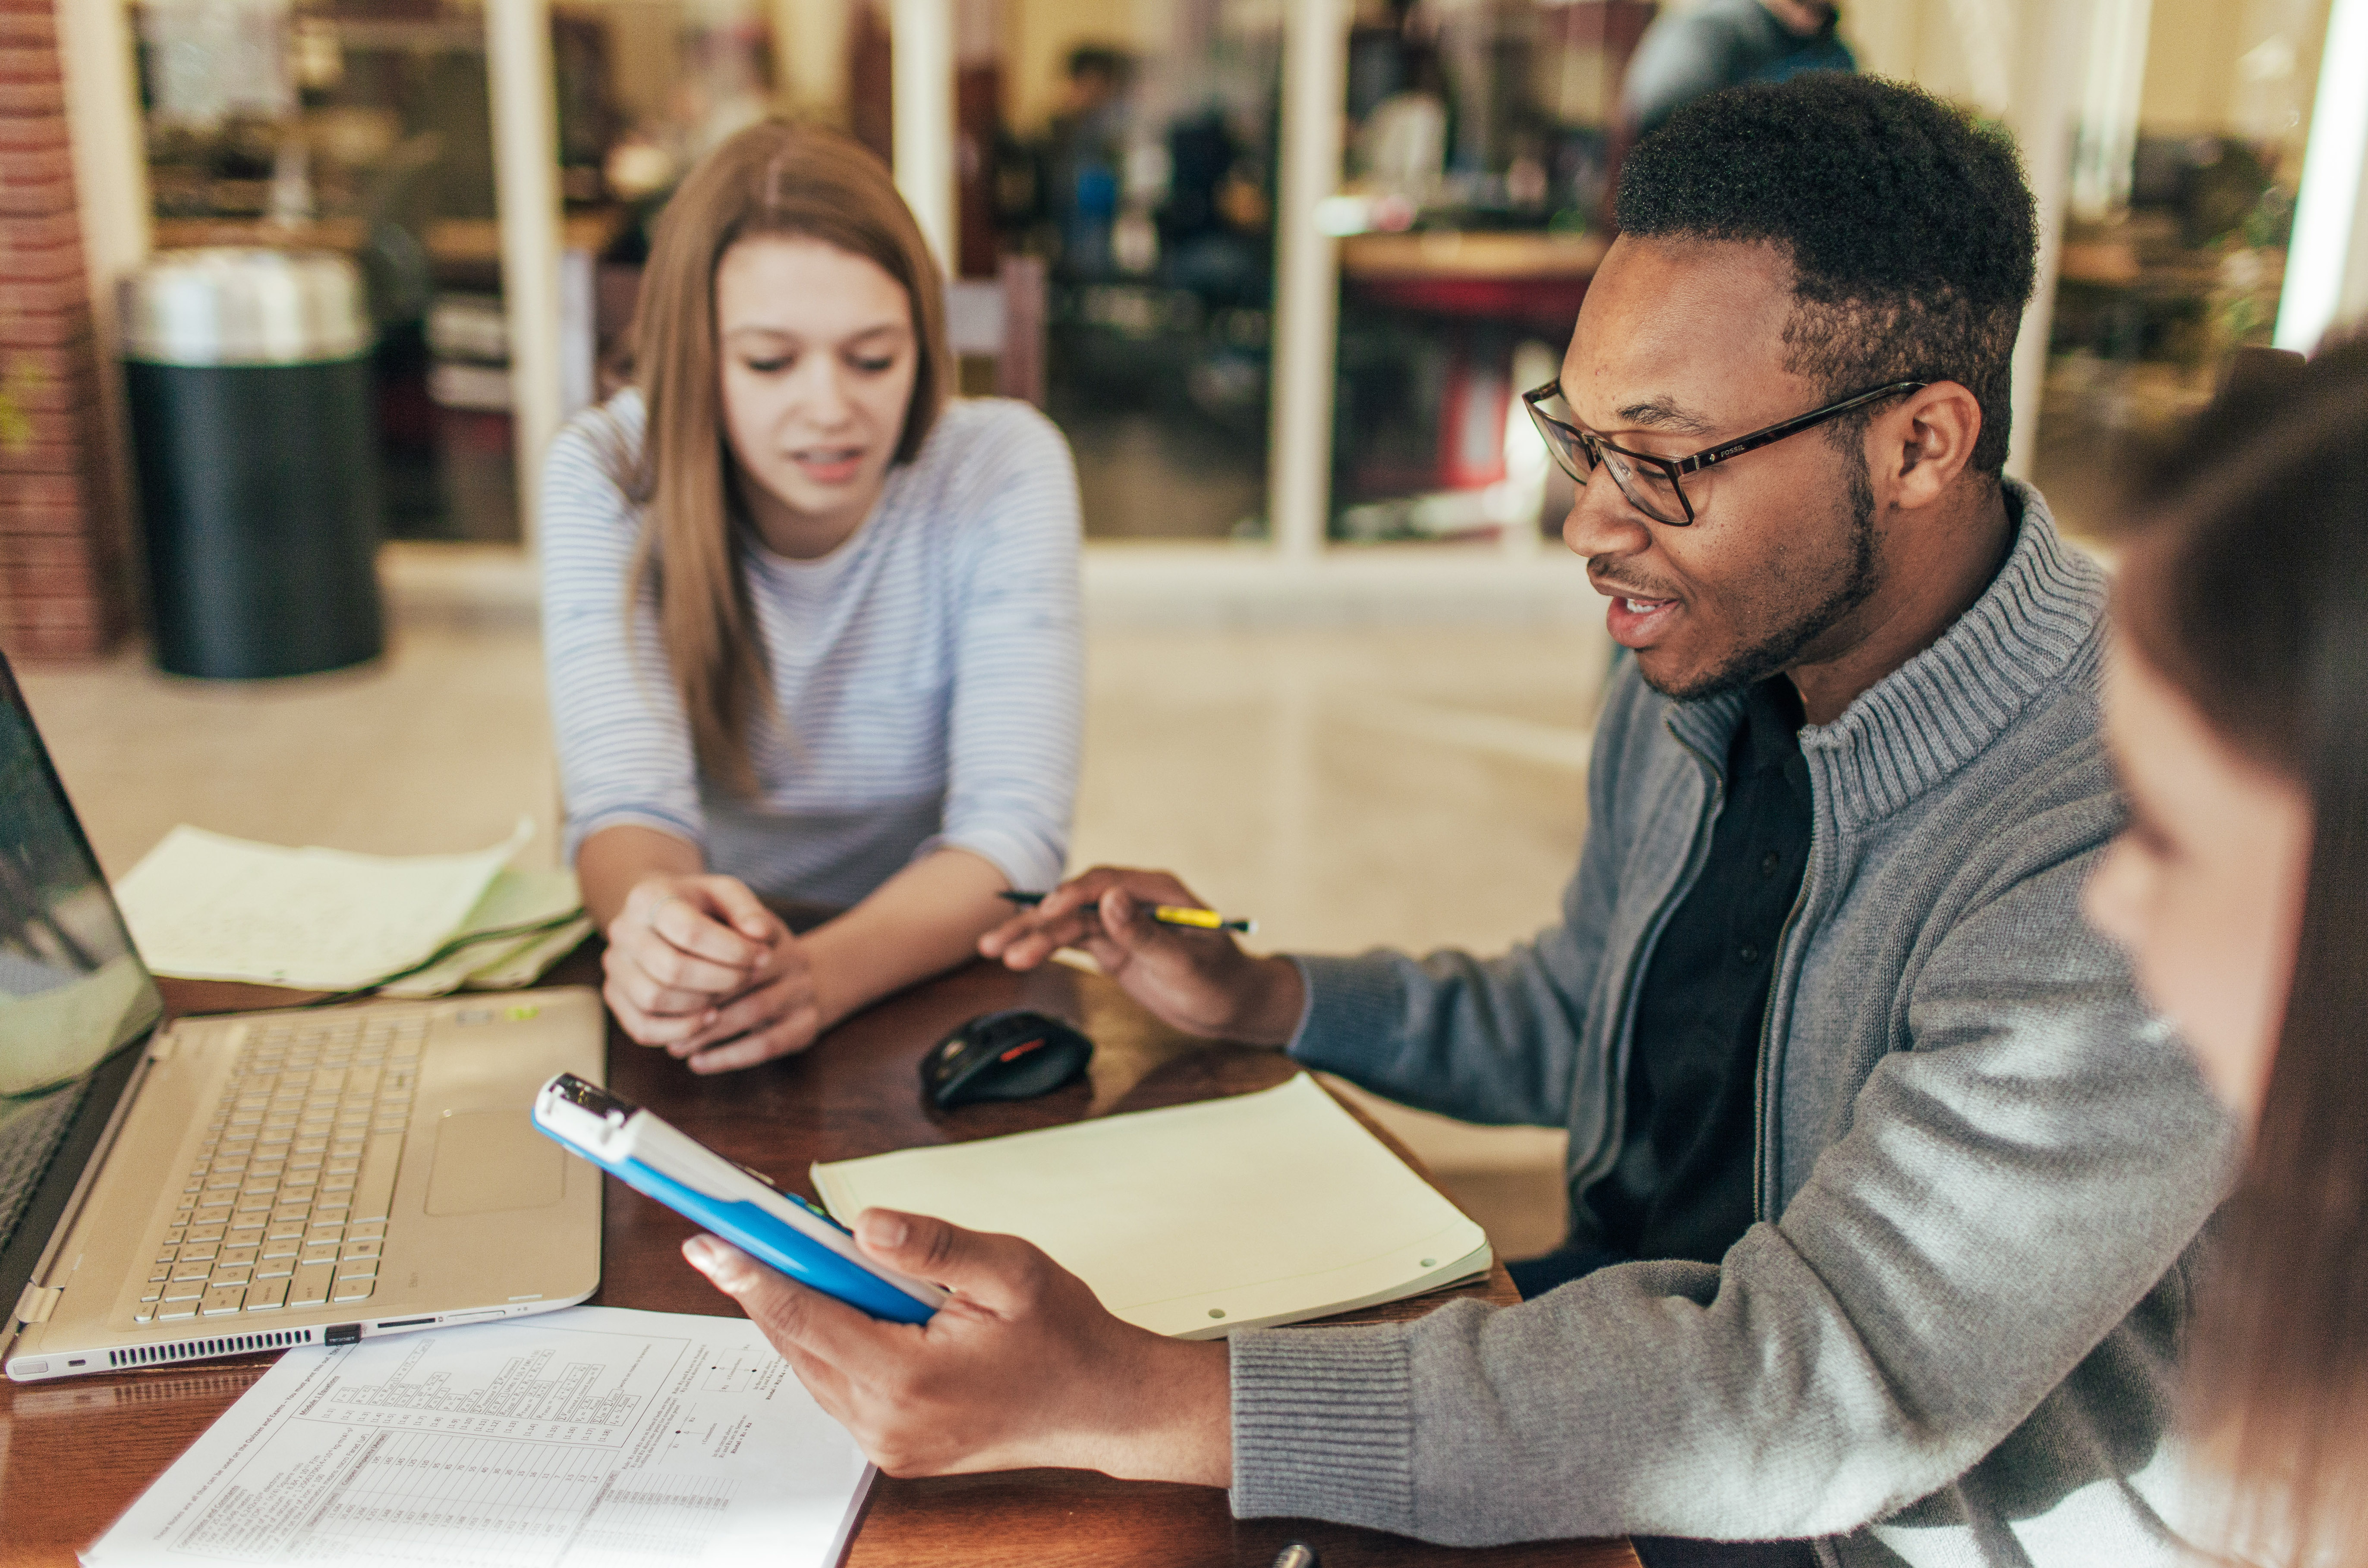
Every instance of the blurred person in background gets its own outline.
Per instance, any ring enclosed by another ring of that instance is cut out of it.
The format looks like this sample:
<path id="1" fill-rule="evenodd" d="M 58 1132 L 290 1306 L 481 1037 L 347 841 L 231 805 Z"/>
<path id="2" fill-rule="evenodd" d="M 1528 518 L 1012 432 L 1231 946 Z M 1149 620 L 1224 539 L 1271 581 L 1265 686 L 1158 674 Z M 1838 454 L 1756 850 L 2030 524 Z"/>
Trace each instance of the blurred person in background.
<path id="1" fill-rule="evenodd" d="M 1628 67 L 1622 85 L 1622 116 L 1631 138 L 1653 131 L 1687 103 L 1725 87 L 1758 82 L 1777 82 L 1807 71 L 1855 72 L 1855 58 L 1838 36 L 1839 10 L 1822 0 L 1707 0 L 1688 9 L 1667 9 L 1647 28 Z"/>
<path id="2" fill-rule="evenodd" d="M 2183 1036 L 2252 1139 L 2188 1355 L 2193 1462 L 2210 1501 L 2191 1523 L 2245 1560 L 2283 1565 L 2368 1563 L 2368 1104 L 2360 1088 L 2368 1062 L 2368 335 L 2326 347 L 2311 363 L 2232 385 L 2143 476 L 2135 499 L 2140 525 L 2114 587 L 2116 631 L 2107 679 L 2107 732 L 2128 800 L 2129 823 L 2087 890 L 2090 917 L 2130 951 L 2143 992 Z"/>
<path id="3" fill-rule="evenodd" d="M 1126 147 L 1136 65 L 1133 56 L 1110 46 L 1088 44 L 1072 49 L 1066 62 L 1064 101 L 1046 125 L 1039 153 L 1039 195 L 1056 240 L 1057 263 L 1063 277 L 1088 280 L 1105 277 L 1113 270 L 1112 233 L 1123 192 Z"/>
<path id="4" fill-rule="evenodd" d="M 1646 28 L 1624 73 L 1619 107 L 1606 153 L 1607 182 L 1599 217 L 1609 229 L 1617 230 L 1616 197 L 1621 168 L 1637 139 L 1657 129 L 1686 104 L 1725 88 L 1753 83 L 1776 83 L 1809 72 L 1855 73 L 1856 58 L 1839 36 L 1839 10 L 1826 0 L 1707 0 L 1688 8 L 1665 8 Z"/>
<path id="5" fill-rule="evenodd" d="M 961 961 L 1005 910 L 998 892 L 1051 885 L 1064 860 L 1078 767 L 1082 693 L 1076 483 L 1065 441 L 1044 417 L 1018 401 L 956 399 L 939 271 L 884 164 L 848 137 L 770 122 L 734 136 L 689 175 L 658 221 L 636 314 L 638 384 L 575 419 L 554 442 L 545 468 L 541 545 L 546 654 L 567 823 L 567 850 L 608 941 L 606 998 L 629 1035 L 714 1073 L 803 1049 L 831 1024 L 891 991 Z M 766 898 L 843 909 L 815 929 L 794 936 Z"/>

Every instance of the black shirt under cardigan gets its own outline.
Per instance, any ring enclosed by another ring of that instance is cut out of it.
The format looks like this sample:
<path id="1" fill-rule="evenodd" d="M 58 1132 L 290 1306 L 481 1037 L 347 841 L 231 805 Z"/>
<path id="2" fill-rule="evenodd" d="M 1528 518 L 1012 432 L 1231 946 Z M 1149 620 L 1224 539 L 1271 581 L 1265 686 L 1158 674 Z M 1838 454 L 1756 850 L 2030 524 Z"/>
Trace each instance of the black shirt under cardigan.
<path id="1" fill-rule="evenodd" d="M 1726 758 L 1725 795 L 1701 875 L 1664 927 L 1649 960 L 1634 1021 L 1622 1147 L 1615 1166 L 1584 1193 L 1573 1240 L 1638 1258 L 1686 1258 L 1715 1265 L 1751 1223 L 1756 1092 L 1761 1031 L 1772 981 L 1774 949 L 1801 889 L 1811 836 L 1811 782 L 1797 738 L 1804 710 L 1791 680 L 1780 674 L 1753 687 Z"/>

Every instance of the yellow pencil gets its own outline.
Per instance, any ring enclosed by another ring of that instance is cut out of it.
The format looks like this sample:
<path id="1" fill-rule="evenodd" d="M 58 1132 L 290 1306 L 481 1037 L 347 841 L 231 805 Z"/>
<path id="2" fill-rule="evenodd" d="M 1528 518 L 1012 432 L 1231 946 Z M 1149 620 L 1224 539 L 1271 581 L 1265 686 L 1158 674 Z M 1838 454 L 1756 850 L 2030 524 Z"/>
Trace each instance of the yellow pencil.
<path id="1" fill-rule="evenodd" d="M 1228 918 L 1211 909 L 1193 906 L 1158 905 L 1152 910 L 1151 916 L 1156 922 L 1178 927 L 1252 934 L 1256 929 L 1256 921 L 1249 919 Z M 1047 895 L 1041 892 L 1005 891 L 998 895 L 1012 903 L 1029 906 L 1039 904 Z"/>
<path id="2" fill-rule="evenodd" d="M 1212 909 L 1186 906 L 1158 905 L 1152 912 L 1152 918 L 1160 923 L 1178 926 L 1217 931 L 1232 931 L 1248 934 L 1255 932 L 1257 923 L 1249 919 L 1229 919 Z"/>

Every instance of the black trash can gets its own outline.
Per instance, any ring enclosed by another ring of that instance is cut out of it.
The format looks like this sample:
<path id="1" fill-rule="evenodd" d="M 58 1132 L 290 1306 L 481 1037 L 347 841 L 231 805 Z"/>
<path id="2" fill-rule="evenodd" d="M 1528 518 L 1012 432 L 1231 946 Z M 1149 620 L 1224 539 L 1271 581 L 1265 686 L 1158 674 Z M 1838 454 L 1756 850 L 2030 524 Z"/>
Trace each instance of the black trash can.
<path id="1" fill-rule="evenodd" d="M 383 650 L 382 611 L 374 560 L 381 531 L 381 497 L 373 418 L 370 324 L 359 269 L 342 256 L 225 248 L 165 252 L 121 285 L 122 345 L 147 549 L 154 659 L 168 673 L 235 680 L 322 672 L 371 659 Z"/>

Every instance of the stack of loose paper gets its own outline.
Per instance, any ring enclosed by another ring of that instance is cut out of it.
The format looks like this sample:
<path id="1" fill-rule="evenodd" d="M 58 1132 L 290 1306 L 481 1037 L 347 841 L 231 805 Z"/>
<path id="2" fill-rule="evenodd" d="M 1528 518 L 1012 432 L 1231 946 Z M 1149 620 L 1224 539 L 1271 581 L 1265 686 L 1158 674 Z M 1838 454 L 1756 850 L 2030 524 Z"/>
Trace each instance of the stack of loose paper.
<path id="1" fill-rule="evenodd" d="M 505 864 L 531 834 L 525 820 L 508 840 L 469 854 L 393 858 L 313 847 L 296 849 L 237 839 L 185 825 L 169 833 L 115 889 L 128 926 L 148 968 L 158 973 L 336 992 L 381 988 L 402 995 L 436 995 L 459 988 L 507 988 L 528 983 L 589 932 L 571 871 L 506 871 Z"/>
<path id="2" fill-rule="evenodd" d="M 553 963 L 573 950 L 592 930 L 592 922 L 583 912 L 576 877 L 568 869 L 506 870 L 499 871 L 447 946 L 450 953 L 421 970 L 377 987 L 381 994 L 407 997 L 437 996 L 457 989 L 507 990 L 529 984 Z"/>
<path id="3" fill-rule="evenodd" d="M 1307 1074 L 1269 1091 L 997 1138 L 814 1166 L 813 1178 L 829 1210 L 845 1223 L 871 1206 L 933 1215 L 971 1229 L 1021 1235 L 1084 1280 L 1113 1315 L 1156 1332 L 1185 1338 L 1219 1337 L 1235 1329 L 1296 1322 L 1442 1289 L 1486 1273 L 1493 1258 L 1484 1232 L 1379 1142 Z"/>
<path id="4" fill-rule="evenodd" d="M 283 1562 L 361 1568 L 480 1565 L 485 1568 L 653 1568 L 695 1562 L 708 1568 L 817 1568 L 838 1562 L 873 1472 L 852 1440 L 812 1399 L 747 1320 L 579 1307 L 526 1320 L 365 1339 L 347 1347 L 290 1349 L 81 1557 L 90 1568 L 189 1568 L 198 1564 Z"/>

